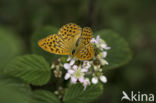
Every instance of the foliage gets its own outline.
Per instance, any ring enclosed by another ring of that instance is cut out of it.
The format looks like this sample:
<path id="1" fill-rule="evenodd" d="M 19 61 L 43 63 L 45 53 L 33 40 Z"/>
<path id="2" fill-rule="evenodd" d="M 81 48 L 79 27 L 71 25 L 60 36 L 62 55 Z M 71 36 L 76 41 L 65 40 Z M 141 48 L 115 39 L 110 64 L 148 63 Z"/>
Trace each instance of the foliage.
<path id="1" fill-rule="evenodd" d="M 0 70 L 2 73 L 2 68 L 4 68 L 9 61 L 17 55 L 18 55 L 20 54 L 22 49 L 21 42 L 17 37 L 12 31 L 12 30 L 5 28 L 0 27 L 0 46 L 1 50 L 0 57 Z"/>
<path id="2" fill-rule="evenodd" d="M 68 88 L 64 96 L 64 102 L 67 103 L 74 103 L 72 102 L 77 103 L 88 103 L 100 96 L 102 94 L 103 88 L 101 84 L 92 85 L 88 87 L 87 88 L 84 92 L 82 85 L 78 84 L 76 85 L 74 85 Z"/>
<path id="3" fill-rule="evenodd" d="M 126 41 L 119 35 L 114 32 L 110 30 L 101 30 L 95 33 L 96 34 L 98 35 L 99 33 L 101 36 L 111 48 L 108 53 L 109 53 L 108 56 L 107 58 L 106 56 L 106 60 L 107 60 L 111 63 L 104 68 L 109 69 L 117 68 L 127 63 L 131 60 L 132 55 L 129 47 L 127 41 Z"/>
<path id="4" fill-rule="evenodd" d="M 4 72 L 11 75 L 15 77 L 17 77 L 27 82 L 28 83 L 35 85 L 43 85 L 47 83 L 49 81 L 50 77 L 50 68 L 48 64 L 42 56 L 34 55 L 26 55 L 24 56 L 16 57 L 13 61 L 8 64 L 7 67 L 6 67 Z"/>
<path id="5" fill-rule="evenodd" d="M 28 84 L 25 83 L 17 78 L 14 78 L 7 75 L 1 74 L 0 77 L 0 102 L 3 103 L 22 103 L 20 102 L 25 103 L 29 103 L 31 95 L 31 90 Z"/>
<path id="6" fill-rule="evenodd" d="M 47 61 L 52 62 L 51 60 L 55 58 L 54 54 L 50 54 L 41 50 L 37 44 L 38 40 L 45 36 L 49 34 L 48 32 L 52 33 L 56 32 L 54 28 L 52 27 L 46 27 L 35 33 L 34 34 L 32 38 L 32 50 L 34 51 L 35 55 L 28 55 L 21 56 L 17 57 L 8 64 L 5 69 L 4 73 L 11 75 L 11 76 L 19 78 L 24 81 L 28 84 L 37 85 L 43 85 L 47 84 L 50 79 L 51 73 L 49 63 L 47 63 Z M 109 66 L 105 68 L 111 69 L 116 68 L 124 64 L 129 61 L 129 58 L 131 58 L 131 53 L 129 48 L 125 40 L 115 33 L 111 31 L 106 30 L 103 30 L 96 32 L 96 34 L 100 34 L 102 37 L 108 44 L 112 49 L 110 51 L 108 55 L 108 61 L 110 62 L 110 66 Z M 68 88 L 64 95 L 63 100 L 65 103 L 72 103 L 73 101 L 76 103 L 88 103 L 95 99 L 102 93 L 103 89 L 101 84 L 96 84 L 98 85 L 92 85 L 90 86 L 84 91 L 81 85 L 74 85 Z M 51 92 L 42 90 L 37 90 L 33 92 L 33 102 L 44 102 L 48 103 L 52 102 L 55 103 L 59 103 L 59 101 Z M 37 54 L 39 54 L 43 56 L 36 55 Z M 45 58 L 47 59 L 45 61 L 44 57 Z"/>
<path id="7" fill-rule="evenodd" d="M 33 92 L 34 96 L 33 94 L 33 103 L 60 103 L 59 99 L 53 94 L 49 91 L 43 90 L 37 90 Z"/>
<path id="8" fill-rule="evenodd" d="M 127 1 L 123 0 L 38 0 L 36 3 L 36 0 L 0 0 L 1 9 L 0 10 L 1 15 L 0 18 L 0 49 L 1 47 L 0 56 L 0 103 L 69 103 L 73 102 L 78 103 L 89 103 L 95 101 L 95 103 L 101 103 L 105 102 L 112 103 L 120 103 L 122 89 L 129 92 L 133 89 L 137 91 L 141 89 L 146 93 L 155 92 L 156 82 L 155 67 L 155 60 L 154 56 L 156 51 L 155 47 L 156 43 L 156 29 L 155 0 L 131 0 Z M 82 85 L 69 85 L 69 81 L 63 81 L 62 79 L 54 78 L 53 71 L 50 66 L 61 56 L 54 55 L 44 51 L 37 44 L 38 40 L 51 34 L 57 33 L 61 26 L 70 22 L 78 24 L 83 27 L 88 26 L 92 28 L 95 35 L 100 35 L 111 48 L 108 52 L 106 59 L 109 63 L 109 65 L 104 67 L 104 73 L 108 79 L 108 83 L 104 85 L 101 84 L 88 86 L 84 92 Z M 58 88 L 62 84 L 63 97 L 58 98 L 54 90 Z M 129 63 L 132 58 L 132 55 L 131 51 L 133 51 L 133 60 Z M 105 88 L 103 93 L 103 87 Z M 101 94 L 101 98 L 97 98 L 100 96 Z"/>

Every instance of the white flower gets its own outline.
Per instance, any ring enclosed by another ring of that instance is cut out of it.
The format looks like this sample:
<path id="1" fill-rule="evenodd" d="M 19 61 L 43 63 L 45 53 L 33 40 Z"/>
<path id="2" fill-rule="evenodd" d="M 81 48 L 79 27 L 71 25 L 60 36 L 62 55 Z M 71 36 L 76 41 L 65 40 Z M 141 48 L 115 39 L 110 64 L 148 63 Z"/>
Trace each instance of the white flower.
<path id="1" fill-rule="evenodd" d="M 89 70 L 86 68 L 82 68 L 81 72 L 82 71 L 83 72 L 87 72 Z"/>
<path id="2" fill-rule="evenodd" d="M 83 68 L 82 70 L 80 66 L 76 69 L 75 67 L 73 75 L 78 78 L 81 78 L 79 77 L 84 76 Z"/>
<path id="3" fill-rule="evenodd" d="M 102 51 L 103 57 L 104 59 L 107 55 L 107 52 L 105 50 L 103 53 Z"/>
<path id="4" fill-rule="evenodd" d="M 88 69 L 92 66 L 91 65 L 89 61 L 84 61 L 82 67 Z"/>
<path id="5" fill-rule="evenodd" d="M 73 68 L 75 70 L 79 67 L 76 65 L 74 65 Z"/>
<path id="6" fill-rule="evenodd" d="M 71 69 L 68 69 L 68 73 L 73 74 L 75 71 Z"/>
<path id="7" fill-rule="evenodd" d="M 71 59 L 70 63 L 64 63 L 64 67 L 66 70 L 71 69 L 71 66 L 74 65 L 75 61 L 74 59 Z"/>
<path id="8" fill-rule="evenodd" d="M 111 48 L 109 47 L 108 47 L 104 40 L 101 39 L 99 35 L 97 35 L 96 39 L 94 38 L 92 38 L 91 43 L 95 43 L 98 49 L 99 48 L 101 50 L 106 49 L 104 50 L 109 50 Z"/>
<path id="9" fill-rule="evenodd" d="M 68 80 L 69 79 L 71 75 L 68 73 L 66 73 L 65 78 L 64 76 L 65 80 Z"/>
<path id="10" fill-rule="evenodd" d="M 68 55 L 67 61 L 70 61 L 71 59 L 70 55 L 69 57 Z"/>
<path id="11" fill-rule="evenodd" d="M 106 46 L 101 46 L 106 50 L 112 49 L 110 47 Z"/>
<path id="12" fill-rule="evenodd" d="M 90 81 L 87 77 L 83 82 L 84 90 L 86 90 L 86 88 L 89 84 L 90 86 Z"/>
<path id="13" fill-rule="evenodd" d="M 83 76 L 79 78 L 80 83 L 83 83 L 85 79 Z"/>
<path id="14" fill-rule="evenodd" d="M 92 83 L 95 84 L 99 83 L 98 82 L 98 78 L 97 77 L 93 77 L 92 79 Z"/>
<path id="15" fill-rule="evenodd" d="M 107 55 L 107 53 L 108 52 L 104 51 L 100 53 L 96 56 L 98 57 L 100 61 L 102 66 L 107 65 L 108 65 L 108 62 L 104 59 Z"/>
<path id="16" fill-rule="evenodd" d="M 99 58 L 105 58 L 107 56 L 107 52 L 105 51 L 101 52 L 96 56 Z"/>
<path id="17" fill-rule="evenodd" d="M 95 84 L 99 83 L 98 82 L 98 80 L 99 78 L 101 82 L 106 83 L 107 82 L 107 78 L 103 75 L 102 75 L 99 77 L 94 76 L 92 79 L 92 83 Z"/>
<path id="18" fill-rule="evenodd" d="M 93 37 L 91 40 L 91 43 L 95 43 L 96 41 L 95 37 L 94 39 Z"/>
<path id="19" fill-rule="evenodd" d="M 71 83 L 75 84 L 77 82 L 77 78 L 73 76 L 71 78 Z"/>
<path id="20" fill-rule="evenodd" d="M 102 42 L 101 42 L 100 46 L 102 46 L 100 47 L 107 50 L 108 49 L 107 44 L 106 44 Z"/>
<path id="21" fill-rule="evenodd" d="M 105 64 L 108 65 L 109 64 L 105 59 Z"/>
<path id="22" fill-rule="evenodd" d="M 109 50 L 111 48 L 109 47 L 108 47 L 105 41 L 101 39 L 100 40 L 100 44 L 101 48 L 106 49 L 104 50 Z"/>
<path id="23" fill-rule="evenodd" d="M 91 39 L 91 43 L 93 43 L 98 44 L 100 41 L 100 36 L 98 34 L 96 38 L 97 39 L 93 38 Z"/>
<path id="24" fill-rule="evenodd" d="M 107 50 L 111 48 L 109 47 L 108 47 L 104 40 L 101 39 L 99 35 L 97 35 L 96 38 L 92 38 L 91 43 L 93 43 L 96 48 L 94 49 L 97 49 L 95 54 L 95 58 L 94 56 L 93 60 L 89 61 L 80 61 L 80 63 L 76 63 L 78 62 L 77 59 L 75 59 L 69 56 L 67 59 L 67 63 L 65 63 L 61 65 L 59 64 L 60 67 L 64 67 L 67 72 L 66 73 L 64 77 L 65 80 L 67 80 L 69 79 L 72 84 L 75 84 L 79 82 L 80 83 L 83 85 L 84 89 L 85 90 L 87 86 L 91 84 L 91 83 L 93 84 L 97 84 L 100 80 L 100 82 L 105 83 L 107 82 L 107 78 L 103 75 L 102 76 L 103 72 L 102 66 L 107 65 L 108 65 L 108 63 L 105 59 L 107 55 Z M 91 78 L 91 79 L 88 78 L 92 77 Z M 78 64 L 80 65 L 75 65 Z M 94 68 L 91 68 L 92 67 Z"/>
<path id="25" fill-rule="evenodd" d="M 84 68 L 81 68 L 81 66 L 77 67 L 79 66 L 76 65 L 72 66 L 72 68 L 68 69 L 67 68 L 67 72 L 65 76 L 65 80 L 69 79 L 70 77 L 71 79 L 71 83 L 75 84 L 78 80 L 81 84 L 83 82 L 85 78 L 84 79 L 85 73 L 86 72 L 88 71 Z"/>
<path id="26" fill-rule="evenodd" d="M 64 67 L 66 70 L 71 69 L 71 65 L 68 63 L 66 63 L 65 62 Z"/>
<path id="27" fill-rule="evenodd" d="M 107 78 L 103 75 L 101 75 L 100 78 L 101 82 L 106 83 L 107 82 Z"/>
<path id="28" fill-rule="evenodd" d="M 98 44 L 100 41 L 100 36 L 98 34 L 95 40 L 95 44 Z"/>
<path id="29" fill-rule="evenodd" d="M 101 42 L 100 41 L 100 36 L 98 34 L 96 38 L 97 43 Z"/>
<path id="30" fill-rule="evenodd" d="M 108 46 L 106 44 L 102 44 L 100 45 L 102 48 L 106 48 Z"/>
<path id="31" fill-rule="evenodd" d="M 100 59 L 101 64 L 102 66 L 107 65 L 108 65 L 108 62 L 104 59 Z"/>
<path id="32" fill-rule="evenodd" d="M 70 64 L 71 65 L 73 65 L 75 63 L 75 59 L 71 59 Z"/>

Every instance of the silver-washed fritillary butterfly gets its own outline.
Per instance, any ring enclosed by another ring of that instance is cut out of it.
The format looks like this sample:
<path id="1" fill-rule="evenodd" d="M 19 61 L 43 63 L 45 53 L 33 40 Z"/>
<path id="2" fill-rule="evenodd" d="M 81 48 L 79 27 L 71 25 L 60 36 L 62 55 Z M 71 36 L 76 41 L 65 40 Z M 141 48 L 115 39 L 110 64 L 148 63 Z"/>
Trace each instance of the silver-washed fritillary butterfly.
<path id="1" fill-rule="evenodd" d="M 93 44 L 90 43 L 90 40 L 91 42 L 93 32 L 92 32 L 91 28 L 88 27 L 84 27 L 83 29 L 79 26 L 73 23 L 69 23 L 60 28 L 60 31 L 59 29 L 58 34 L 49 35 L 49 36 L 40 40 L 39 39 L 38 45 L 44 50 L 51 53 L 62 55 L 69 55 L 74 56 L 80 60 L 89 60 L 93 58 L 94 56 L 94 49 Z"/>

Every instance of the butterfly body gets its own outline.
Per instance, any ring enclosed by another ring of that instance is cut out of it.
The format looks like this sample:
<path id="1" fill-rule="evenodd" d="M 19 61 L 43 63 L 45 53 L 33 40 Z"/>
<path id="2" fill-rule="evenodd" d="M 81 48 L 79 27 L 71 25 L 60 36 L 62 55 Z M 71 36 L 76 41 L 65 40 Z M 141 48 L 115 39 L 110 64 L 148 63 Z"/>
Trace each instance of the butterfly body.
<path id="1" fill-rule="evenodd" d="M 49 35 L 48 37 L 41 39 L 38 43 L 39 46 L 44 50 L 51 53 L 62 55 L 70 55 L 75 57 L 79 59 L 80 60 L 89 60 L 93 58 L 94 56 L 94 50 L 93 46 L 90 42 L 90 41 L 92 37 L 92 30 L 88 27 L 84 27 L 83 29 L 79 26 L 75 24 L 71 23 L 64 25 L 58 32 L 58 34 Z"/>

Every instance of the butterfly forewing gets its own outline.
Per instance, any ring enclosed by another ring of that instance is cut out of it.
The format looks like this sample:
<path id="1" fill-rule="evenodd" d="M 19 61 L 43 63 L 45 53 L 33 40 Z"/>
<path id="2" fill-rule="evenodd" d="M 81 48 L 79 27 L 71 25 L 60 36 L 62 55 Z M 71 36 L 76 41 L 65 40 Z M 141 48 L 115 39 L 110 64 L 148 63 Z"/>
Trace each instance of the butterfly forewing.
<path id="1" fill-rule="evenodd" d="M 90 43 L 90 42 L 92 38 L 93 33 L 90 27 L 84 27 L 82 31 L 81 38 L 81 44 L 87 45 L 86 44 Z"/>
<path id="2" fill-rule="evenodd" d="M 80 37 L 82 30 L 83 29 L 79 26 L 73 23 L 68 23 L 70 24 L 67 24 L 60 28 L 59 32 L 58 30 L 58 34 L 63 40 L 64 41 L 71 41 L 69 40 L 74 39 L 74 43 L 72 44 L 76 43 L 77 39 Z"/>
<path id="3" fill-rule="evenodd" d="M 61 40 L 57 34 L 52 34 L 54 35 L 49 35 L 49 36 L 43 39 L 41 39 L 38 43 L 39 46 L 46 51 L 51 53 L 63 55 L 70 55 L 70 51 L 69 53 L 68 47 L 67 49 L 64 45 L 64 41 L 62 39 Z"/>
<path id="4" fill-rule="evenodd" d="M 60 30 L 58 32 L 59 37 L 64 41 L 64 47 L 68 49 L 71 55 L 72 55 L 72 50 L 76 48 L 75 46 L 77 41 L 80 37 L 81 36 L 82 28 L 79 26 L 73 23 L 68 23 L 70 24 L 67 24 L 60 28 Z"/>

